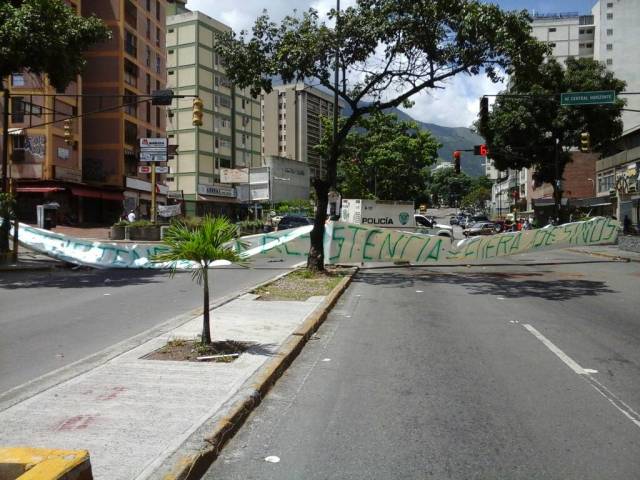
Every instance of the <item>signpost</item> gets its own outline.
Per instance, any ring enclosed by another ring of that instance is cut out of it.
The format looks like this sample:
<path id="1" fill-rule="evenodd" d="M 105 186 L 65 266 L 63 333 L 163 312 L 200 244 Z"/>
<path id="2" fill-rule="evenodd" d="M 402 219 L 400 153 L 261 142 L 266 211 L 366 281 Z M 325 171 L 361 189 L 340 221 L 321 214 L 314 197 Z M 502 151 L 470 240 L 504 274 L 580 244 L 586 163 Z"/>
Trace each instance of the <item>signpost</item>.
<path id="1" fill-rule="evenodd" d="M 574 92 L 561 93 L 561 106 L 586 105 L 590 105 L 611 104 L 615 103 L 616 96 L 615 91 L 611 90 L 607 91 Z"/>
<path id="2" fill-rule="evenodd" d="M 151 198 L 152 222 L 156 223 L 157 214 L 156 187 L 156 173 L 163 173 L 156 170 L 159 168 L 168 168 L 166 167 L 156 167 L 156 162 L 163 161 L 167 161 L 167 153 L 168 143 L 167 138 L 140 138 L 140 161 L 146 161 L 151 162 Z"/>

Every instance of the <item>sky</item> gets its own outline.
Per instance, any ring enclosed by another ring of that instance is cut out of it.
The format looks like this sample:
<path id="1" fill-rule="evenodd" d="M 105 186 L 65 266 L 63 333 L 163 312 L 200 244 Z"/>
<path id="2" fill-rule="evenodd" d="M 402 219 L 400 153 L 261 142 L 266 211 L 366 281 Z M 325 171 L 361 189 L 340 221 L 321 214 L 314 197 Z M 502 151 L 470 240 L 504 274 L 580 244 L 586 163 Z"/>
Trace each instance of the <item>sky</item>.
<path id="1" fill-rule="evenodd" d="M 493 83 L 483 75 L 471 76 L 457 75 L 444 84 L 445 89 L 419 94 L 411 99 L 416 103 L 406 112 L 417 120 L 451 127 L 470 126 L 477 117 L 480 96 L 494 94 L 503 89 L 505 85 Z M 237 32 L 244 29 L 249 31 L 255 19 L 266 9 L 273 20 L 277 21 L 295 9 L 299 11 L 314 8 L 323 15 L 336 5 L 335 0 L 271 0 L 267 3 L 263 0 L 189 0 L 186 6 L 192 10 L 198 10 L 228 25 Z M 596 0 L 492 0 L 506 10 L 519 10 L 524 9 L 541 13 L 560 12 L 577 12 L 581 14 L 589 14 Z M 356 0 L 341 0 L 341 8 L 352 5 Z"/>

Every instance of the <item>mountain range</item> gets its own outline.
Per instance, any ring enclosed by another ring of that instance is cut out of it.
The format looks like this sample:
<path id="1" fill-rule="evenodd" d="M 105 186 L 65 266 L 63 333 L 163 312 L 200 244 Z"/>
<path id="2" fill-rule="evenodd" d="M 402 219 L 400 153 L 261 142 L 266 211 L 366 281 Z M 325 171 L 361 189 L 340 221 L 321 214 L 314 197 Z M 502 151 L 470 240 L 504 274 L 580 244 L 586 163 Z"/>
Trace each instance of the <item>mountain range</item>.
<path id="1" fill-rule="evenodd" d="M 456 150 L 473 150 L 474 145 L 478 145 L 484 143 L 484 139 L 468 127 L 447 127 L 431 123 L 427 123 L 416 120 L 405 112 L 397 108 L 385 109 L 385 113 L 393 113 L 397 115 L 400 120 L 411 121 L 416 122 L 421 130 L 429 130 L 442 146 L 438 151 L 438 164 L 445 162 L 453 162 L 453 152 Z M 473 177 L 485 175 L 484 157 L 473 155 L 473 151 L 467 152 L 461 152 L 461 170 L 465 173 Z M 350 115 L 348 107 L 342 109 L 342 115 Z"/>

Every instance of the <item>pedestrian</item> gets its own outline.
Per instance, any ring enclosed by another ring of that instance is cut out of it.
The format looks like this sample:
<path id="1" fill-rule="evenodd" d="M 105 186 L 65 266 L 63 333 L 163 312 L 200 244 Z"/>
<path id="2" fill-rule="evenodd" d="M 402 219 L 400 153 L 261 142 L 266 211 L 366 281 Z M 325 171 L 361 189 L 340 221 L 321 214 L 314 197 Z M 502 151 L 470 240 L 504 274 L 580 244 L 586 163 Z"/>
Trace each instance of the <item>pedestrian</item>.
<path id="1" fill-rule="evenodd" d="M 131 210 L 127 216 L 127 220 L 131 223 L 135 222 L 136 218 L 136 216 L 133 210 Z"/>
<path id="2" fill-rule="evenodd" d="M 631 219 L 627 216 L 629 215 L 625 215 L 623 221 L 623 233 L 627 234 L 631 233 L 631 228 L 632 224 Z"/>

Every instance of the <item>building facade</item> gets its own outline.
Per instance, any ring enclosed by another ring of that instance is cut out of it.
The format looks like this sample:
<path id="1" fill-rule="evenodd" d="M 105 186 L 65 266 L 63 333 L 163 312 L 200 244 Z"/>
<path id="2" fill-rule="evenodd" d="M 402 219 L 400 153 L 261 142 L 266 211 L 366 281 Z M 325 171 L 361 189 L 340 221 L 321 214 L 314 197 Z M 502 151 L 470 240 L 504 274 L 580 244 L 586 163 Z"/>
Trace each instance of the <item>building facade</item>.
<path id="1" fill-rule="evenodd" d="M 580 15 L 576 12 L 569 12 L 565 13 L 533 13 L 532 35 L 539 40 L 548 44 L 552 49 L 552 55 L 563 65 L 568 57 L 589 58 L 594 58 L 596 31 L 593 15 Z"/>
<path id="2" fill-rule="evenodd" d="M 333 118 L 334 99 L 332 95 L 306 84 L 299 83 L 274 86 L 272 93 L 262 95 L 261 104 L 262 136 L 262 157 L 277 156 L 305 163 L 309 166 L 311 177 L 324 177 L 326 173 L 325 160 L 313 148 L 320 143 L 323 132 L 322 118 Z"/>
<path id="3" fill-rule="evenodd" d="M 239 191 L 234 184 L 221 184 L 221 169 L 243 169 L 261 165 L 260 102 L 250 97 L 249 92 L 237 89 L 229 82 L 220 58 L 213 50 L 216 34 L 231 31 L 229 27 L 200 12 L 187 11 L 167 17 L 167 42 L 168 86 L 178 95 L 198 96 L 203 102 L 203 126 L 192 126 L 192 98 L 176 99 L 170 108 L 168 122 L 168 133 L 169 143 L 176 146 L 177 152 L 169 162 L 171 170 L 169 185 L 170 190 L 179 191 L 185 202 L 187 214 L 200 216 L 208 213 L 227 214 L 233 218 L 242 215 L 244 197 L 239 199 Z"/>
<path id="4" fill-rule="evenodd" d="M 13 190 L 18 199 L 18 217 L 23 221 L 36 222 L 36 205 L 52 202 L 59 203 L 59 218 L 76 219 L 82 212 L 82 197 L 78 195 L 82 180 L 82 123 L 76 120 L 70 123 L 71 141 L 65 141 L 64 121 L 67 117 L 82 114 L 82 102 L 75 96 L 83 90 L 80 76 L 63 91 L 59 91 L 52 87 L 45 76 L 36 75 L 26 72 L 15 72 L 5 81 L 11 96 L 9 107 L 9 156 L 8 177 L 13 180 Z M 67 2 L 79 15 L 82 7 L 81 0 Z M 3 146 L 0 141 L 0 153 Z"/>
<path id="5" fill-rule="evenodd" d="M 627 82 L 626 92 L 640 92 L 640 56 L 638 52 L 638 45 L 640 41 L 640 0 L 600 0 L 593 5 L 592 12 L 595 27 L 594 58 L 605 64 L 607 68 L 613 72 L 615 76 Z M 640 125 L 640 112 L 625 111 L 622 116 L 625 133 L 633 130 Z M 631 95 L 623 97 L 627 100 L 627 108 L 633 110 L 640 110 L 640 95 Z"/>
<path id="6" fill-rule="evenodd" d="M 87 66 L 83 75 L 83 93 L 92 96 L 84 101 L 85 111 L 103 111 L 83 117 L 83 181 L 92 188 L 85 191 L 87 207 L 85 221 L 99 221 L 118 217 L 123 211 L 123 201 L 114 201 L 103 193 L 111 189 L 121 190 L 125 210 L 135 210 L 139 218 L 150 218 L 152 187 L 149 174 L 138 174 L 139 139 L 146 137 L 166 137 L 166 108 L 152 105 L 150 101 L 138 101 L 137 95 L 150 95 L 153 91 L 163 89 L 166 85 L 165 16 L 166 0 L 83 0 L 82 14 L 86 16 L 94 14 L 103 20 L 113 32 L 111 41 L 94 46 L 86 55 Z M 160 204 L 166 201 L 167 187 L 161 174 L 156 190 Z M 117 108 L 124 103 L 125 108 Z"/>

